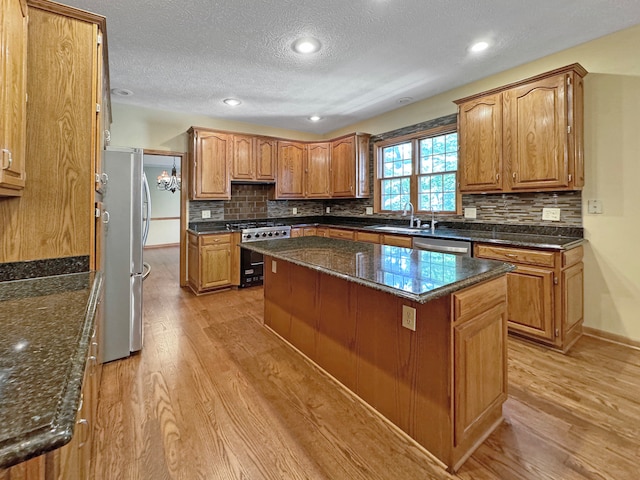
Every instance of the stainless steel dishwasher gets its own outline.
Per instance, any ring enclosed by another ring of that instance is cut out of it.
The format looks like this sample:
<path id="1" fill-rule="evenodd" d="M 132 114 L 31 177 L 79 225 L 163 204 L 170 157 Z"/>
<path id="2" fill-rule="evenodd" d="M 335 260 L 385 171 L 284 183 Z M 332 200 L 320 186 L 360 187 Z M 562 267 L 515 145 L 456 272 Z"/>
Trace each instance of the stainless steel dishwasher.
<path id="1" fill-rule="evenodd" d="M 470 257 L 472 256 L 472 244 L 470 241 L 458 240 L 453 240 L 437 238 L 413 237 L 412 242 L 413 249 L 427 250 L 436 252 L 453 254 Z"/>

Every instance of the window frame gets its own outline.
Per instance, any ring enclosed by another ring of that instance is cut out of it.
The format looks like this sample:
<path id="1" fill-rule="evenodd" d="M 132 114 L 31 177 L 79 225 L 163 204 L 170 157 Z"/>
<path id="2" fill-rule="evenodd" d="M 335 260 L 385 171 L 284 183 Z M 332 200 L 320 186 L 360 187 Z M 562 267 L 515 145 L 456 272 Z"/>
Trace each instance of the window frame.
<path id="1" fill-rule="evenodd" d="M 410 200 L 414 207 L 416 214 L 453 215 L 460 215 L 462 211 L 461 193 L 459 188 L 460 184 L 460 160 L 458 156 L 458 168 L 456 171 L 456 191 L 455 196 L 456 206 L 455 211 L 444 211 L 418 210 L 418 181 L 419 177 L 431 174 L 420 174 L 419 169 L 420 154 L 419 147 L 420 140 L 427 138 L 435 137 L 457 132 L 457 124 L 449 124 L 441 126 L 379 141 L 374 143 L 374 212 L 384 214 L 400 214 L 402 211 L 382 209 L 382 181 L 387 179 L 382 177 L 383 169 L 383 148 L 410 142 L 412 145 L 412 172 L 410 176 Z M 405 176 L 396 178 L 407 178 Z"/>

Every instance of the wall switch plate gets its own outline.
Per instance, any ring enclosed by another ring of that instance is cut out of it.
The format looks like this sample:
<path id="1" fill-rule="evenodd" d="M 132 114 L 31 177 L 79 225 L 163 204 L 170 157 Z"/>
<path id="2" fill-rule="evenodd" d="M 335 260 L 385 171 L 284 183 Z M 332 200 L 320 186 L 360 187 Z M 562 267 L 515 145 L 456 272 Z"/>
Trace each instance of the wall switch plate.
<path id="1" fill-rule="evenodd" d="M 476 219 L 477 217 L 477 209 L 474 207 L 466 207 L 468 208 L 464 208 L 464 218 L 471 219 Z"/>
<path id="2" fill-rule="evenodd" d="M 294 216 L 295 214 L 296 216 L 297 212 L 298 209 L 294 207 L 293 209 L 292 207 L 292 212 Z"/>
<path id="3" fill-rule="evenodd" d="M 413 331 L 417 330 L 416 329 L 416 309 L 403 304 L 402 309 L 402 326 Z"/>
<path id="4" fill-rule="evenodd" d="M 276 260 L 272 260 L 271 265 L 271 270 L 273 274 L 277 273 L 277 262 Z"/>
<path id="5" fill-rule="evenodd" d="M 201 212 L 201 216 L 203 219 L 207 219 L 211 218 L 211 211 L 209 210 L 202 210 Z"/>
<path id="6" fill-rule="evenodd" d="M 559 208 L 543 208 L 542 215 L 542 220 L 551 221 L 559 221 L 560 219 L 560 213 L 561 209 Z"/>
<path id="7" fill-rule="evenodd" d="M 373 213 L 373 207 L 366 207 L 366 211 L 365 209 L 367 215 L 372 215 Z"/>
<path id="8" fill-rule="evenodd" d="M 331 211 L 331 207 L 327 206 L 325 210 L 327 212 L 325 213 L 330 213 Z"/>
<path id="9" fill-rule="evenodd" d="M 588 201 L 588 213 L 591 214 L 601 214 L 603 213 L 602 204 L 602 200 L 592 199 Z"/>

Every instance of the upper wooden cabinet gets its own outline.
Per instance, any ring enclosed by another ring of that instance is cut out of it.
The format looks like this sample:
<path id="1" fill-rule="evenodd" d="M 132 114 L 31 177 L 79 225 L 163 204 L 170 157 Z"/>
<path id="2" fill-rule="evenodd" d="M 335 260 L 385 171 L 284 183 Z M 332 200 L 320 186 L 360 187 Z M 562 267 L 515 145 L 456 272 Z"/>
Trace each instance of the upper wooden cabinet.
<path id="1" fill-rule="evenodd" d="M 194 200 L 205 199 L 231 199 L 230 176 L 231 160 L 233 153 L 233 135 L 229 134 L 191 127 L 188 131 L 189 137 L 189 144 L 188 157 L 190 181 L 190 199 Z"/>
<path id="2" fill-rule="evenodd" d="M 27 7 L 26 0 L 1 0 L 2 14 L 0 18 L 0 77 L 1 81 L 0 90 L 0 196 L 21 196 L 25 183 L 26 113 L 26 100 L 27 22 Z"/>
<path id="3" fill-rule="evenodd" d="M 330 173 L 331 151 L 331 144 L 328 142 L 306 144 L 306 162 L 304 179 L 305 181 L 305 197 L 310 198 L 327 198 L 330 194 Z"/>
<path id="4" fill-rule="evenodd" d="M 232 158 L 231 180 L 250 181 L 275 181 L 275 177 L 276 141 L 268 138 L 234 134 L 232 142 L 233 146 Z"/>
<path id="5" fill-rule="evenodd" d="M 361 198 L 370 196 L 369 169 L 369 135 L 361 134 L 355 134 L 332 140 L 331 145 L 331 197 L 352 197 Z"/>
<path id="6" fill-rule="evenodd" d="M 276 198 L 303 198 L 305 195 L 305 173 L 306 157 L 307 151 L 304 143 L 299 142 L 281 141 L 277 141 L 277 170 L 276 193 Z"/>
<path id="7" fill-rule="evenodd" d="M 574 190 L 581 189 L 584 183 L 583 134 L 583 77 L 588 73 L 578 64 L 573 64 L 526 80 L 456 101 L 459 108 L 458 124 L 460 152 L 460 191 L 464 193 L 483 192 L 512 192 Z"/>

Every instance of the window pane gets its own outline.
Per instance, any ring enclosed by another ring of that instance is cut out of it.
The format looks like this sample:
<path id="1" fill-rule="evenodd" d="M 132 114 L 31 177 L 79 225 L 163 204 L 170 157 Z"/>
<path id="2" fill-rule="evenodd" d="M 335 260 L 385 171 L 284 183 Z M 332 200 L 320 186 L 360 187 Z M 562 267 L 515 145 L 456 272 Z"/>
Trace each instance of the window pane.
<path id="1" fill-rule="evenodd" d="M 445 171 L 456 171 L 457 169 L 457 154 L 448 153 L 445 160 L 446 162 Z"/>
<path id="2" fill-rule="evenodd" d="M 455 193 L 445 193 L 443 196 L 443 206 L 440 210 L 450 211 L 454 211 L 455 209 Z"/>
<path id="3" fill-rule="evenodd" d="M 427 173 L 431 173 L 433 172 L 432 161 L 433 158 L 434 157 L 430 156 L 425 158 L 421 158 L 420 163 L 420 171 L 419 173 L 423 174 Z"/>
<path id="4" fill-rule="evenodd" d="M 444 177 L 444 181 L 443 190 L 446 192 L 454 192 L 455 194 L 456 186 L 456 174 L 451 173 L 453 174 L 446 174 L 442 177 Z"/>
<path id="5" fill-rule="evenodd" d="M 437 156 L 433 156 L 433 172 L 441 172 L 445 171 L 445 156 L 443 155 L 435 155 Z"/>
<path id="6" fill-rule="evenodd" d="M 392 177 L 393 175 L 393 163 L 385 163 L 383 169 L 383 178 Z"/>
<path id="7" fill-rule="evenodd" d="M 431 193 L 430 196 L 431 207 L 434 211 L 438 211 L 442 210 L 442 195 L 437 193 Z"/>
<path id="8" fill-rule="evenodd" d="M 406 175 L 411 175 L 411 160 L 412 156 L 411 149 L 412 146 L 410 142 L 402 144 L 389 146 L 383 148 L 383 169 L 382 178 L 388 178 Z M 408 171 L 405 166 L 408 162 Z"/>
<path id="9" fill-rule="evenodd" d="M 433 154 L 432 147 L 432 140 L 431 138 L 427 138 L 420 141 L 420 153 L 421 157 L 425 157 L 430 156 Z"/>
<path id="10" fill-rule="evenodd" d="M 445 153 L 445 147 L 444 136 L 440 136 L 432 138 L 433 144 L 433 153 L 436 154 L 441 154 Z"/>
<path id="11" fill-rule="evenodd" d="M 403 165 L 403 175 L 411 175 L 412 173 L 412 161 L 410 157 L 408 160 L 404 160 Z"/>
<path id="12" fill-rule="evenodd" d="M 431 177 L 429 176 L 421 176 L 419 182 L 419 189 L 418 193 L 422 193 L 429 192 L 431 183 Z"/>
<path id="13" fill-rule="evenodd" d="M 458 146 L 457 137 L 457 133 L 453 133 L 451 134 L 447 134 L 446 137 L 445 141 L 446 145 L 446 152 L 455 154 L 457 157 Z"/>
<path id="14" fill-rule="evenodd" d="M 441 175 L 432 175 L 431 178 L 431 190 L 432 192 L 439 191 L 437 192 L 442 191 L 443 187 L 443 176 Z"/>
<path id="15" fill-rule="evenodd" d="M 419 194 L 418 210 L 430 210 L 429 194 L 421 194 L 420 196 Z"/>

